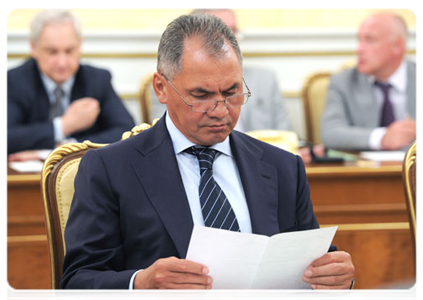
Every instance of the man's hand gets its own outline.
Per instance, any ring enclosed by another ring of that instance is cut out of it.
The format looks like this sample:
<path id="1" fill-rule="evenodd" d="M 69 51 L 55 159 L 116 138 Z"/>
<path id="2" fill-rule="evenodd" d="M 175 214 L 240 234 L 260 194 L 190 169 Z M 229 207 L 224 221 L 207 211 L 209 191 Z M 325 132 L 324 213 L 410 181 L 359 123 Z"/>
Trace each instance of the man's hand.
<path id="1" fill-rule="evenodd" d="M 11 154 L 8 157 L 8 161 L 11 162 L 15 162 L 19 161 L 19 162 L 31 160 L 43 160 L 40 158 L 39 151 L 35 150 L 26 150 L 24 151 L 23 151 Z"/>
<path id="2" fill-rule="evenodd" d="M 209 271 L 207 267 L 197 263 L 183 259 L 179 259 L 175 257 L 171 257 L 167 258 L 159 259 L 149 267 L 139 272 L 136 276 L 134 282 L 134 288 L 137 289 L 211 289 L 212 285 L 212 278 L 207 275 Z"/>
<path id="3" fill-rule="evenodd" d="M 384 136 L 381 143 L 382 149 L 389 150 L 397 150 L 405 147 L 409 144 L 416 139 L 416 121 L 409 119 L 404 119 L 406 120 L 401 120 L 393 122 L 388 128 L 387 126 L 387 131 Z"/>
<path id="4" fill-rule="evenodd" d="M 100 106 L 98 101 L 93 98 L 85 97 L 72 102 L 62 117 L 62 123 L 64 135 L 68 136 L 73 133 L 79 131 L 84 130 L 92 126 L 96 120 L 100 112 Z"/>
<path id="5" fill-rule="evenodd" d="M 352 263 L 351 257 L 348 253 L 340 251 L 336 251 L 327 253 L 310 264 L 304 273 L 303 277 L 303 281 L 311 284 L 311 289 L 349 289 L 352 283 L 355 269 Z"/>

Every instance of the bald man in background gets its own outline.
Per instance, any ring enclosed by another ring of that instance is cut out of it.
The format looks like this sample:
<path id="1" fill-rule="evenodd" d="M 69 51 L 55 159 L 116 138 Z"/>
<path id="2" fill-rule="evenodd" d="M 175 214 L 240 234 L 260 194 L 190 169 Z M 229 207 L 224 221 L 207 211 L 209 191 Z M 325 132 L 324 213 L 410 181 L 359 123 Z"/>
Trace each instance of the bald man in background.
<path id="1" fill-rule="evenodd" d="M 382 12 L 370 16 L 363 21 L 358 31 L 357 66 L 332 76 L 328 92 L 326 107 L 321 122 L 321 133 L 324 144 L 330 148 L 353 150 L 395 150 L 407 148 L 416 137 L 416 63 L 406 60 L 405 56 L 406 52 L 407 28 L 402 18 L 392 13 Z"/>

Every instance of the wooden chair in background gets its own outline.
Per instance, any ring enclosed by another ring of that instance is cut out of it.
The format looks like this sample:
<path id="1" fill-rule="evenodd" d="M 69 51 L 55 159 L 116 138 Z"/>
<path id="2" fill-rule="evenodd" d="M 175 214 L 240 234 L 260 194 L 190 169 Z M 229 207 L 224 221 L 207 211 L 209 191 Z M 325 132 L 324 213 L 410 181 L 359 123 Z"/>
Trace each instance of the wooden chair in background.
<path id="1" fill-rule="evenodd" d="M 416 246 L 416 142 L 414 142 L 409 148 L 406 153 L 403 163 L 403 180 L 404 184 L 405 196 L 409 220 L 413 243 L 414 251 Z"/>
<path id="2" fill-rule="evenodd" d="M 101 148 L 107 144 L 97 144 L 86 141 L 82 143 L 72 143 L 63 145 L 52 151 L 45 161 L 42 172 L 42 187 L 43 199 L 50 258 L 51 280 L 51 286 L 54 290 L 60 288 L 60 283 L 64 258 L 66 251 L 66 247 L 64 239 L 64 233 L 74 192 L 74 180 L 82 157 L 88 150 Z M 125 132 L 122 136 L 122 140 L 137 134 L 142 131 L 151 127 L 149 124 L 143 124 L 134 127 L 131 131 Z"/>
<path id="3" fill-rule="evenodd" d="M 151 123 L 152 122 L 151 117 L 151 108 L 152 104 L 151 93 L 151 85 L 153 77 L 153 74 L 149 74 L 142 80 L 141 85 L 139 96 L 139 102 L 141 111 L 141 115 L 142 119 L 141 122 L 147 123 Z"/>
<path id="4" fill-rule="evenodd" d="M 327 91 L 330 80 L 332 73 L 328 72 L 319 72 L 313 74 L 306 79 L 302 91 L 302 96 L 305 120 L 307 141 L 313 144 L 318 144 L 322 143 L 320 135 L 320 120 L 325 108 Z"/>

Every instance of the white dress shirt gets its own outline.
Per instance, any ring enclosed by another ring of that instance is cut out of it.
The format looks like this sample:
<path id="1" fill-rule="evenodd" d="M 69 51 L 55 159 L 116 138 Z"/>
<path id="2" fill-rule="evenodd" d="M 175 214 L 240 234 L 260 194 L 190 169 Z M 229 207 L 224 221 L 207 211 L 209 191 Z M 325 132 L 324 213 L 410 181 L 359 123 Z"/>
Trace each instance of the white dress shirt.
<path id="1" fill-rule="evenodd" d="M 407 117 L 406 109 L 407 97 L 407 65 L 404 60 L 399 67 L 388 79 L 386 83 L 388 83 L 392 86 L 389 90 L 389 97 L 393 107 L 395 118 L 397 120 L 401 120 Z M 369 140 L 369 145 L 370 149 L 375 150 L 380 150 L 383 137 L 387 131 L 387 127 L 378 127 L 373 130 L 370 135 Z M 374 84 L 375 80 L 374 76 L 369 78 L 369 79 L 373 87 L 373 92 L 376 98 L 377 104 L 380 111 L 384 101 L 383 97 L 383 92 Z"/>

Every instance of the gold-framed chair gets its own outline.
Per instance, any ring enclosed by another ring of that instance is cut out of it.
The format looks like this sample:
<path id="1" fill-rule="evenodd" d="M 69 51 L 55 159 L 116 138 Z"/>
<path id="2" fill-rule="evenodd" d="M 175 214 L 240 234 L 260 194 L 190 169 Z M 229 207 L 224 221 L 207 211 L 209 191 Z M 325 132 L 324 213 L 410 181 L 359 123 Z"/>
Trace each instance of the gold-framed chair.
<path id="1" fill-rule="evenodd" d="M 331 72 L 318 72 L 307 77 L 304 83 L 302 91 L 302 95 L 303 105 L 305 120 L 307 141 L 313 144 L 318 144 L 322 143 L 320 133 L 320 120 L 325 108 L 327 91 L 330 82 Z"/>
<path id="2" fill-rule="evenodd" d="M 106 145 L 93 143 L 89 141 L 85 141 L 81 143 L 71 143 L 60 146 L 53 150 L 44 162 L 41 179 L 41 184 L 43 196 L 44 208 L 50 259 L 51 281 L 51 285 L 52 289 L 59 289 L 64 258 L 66 252 L 66 248 L 64 238 L 64 233 L 72 200 L 74 193 L 74 181 L 81 158 L 88 150 L 101 148 Z M 131 131 L 126 132 L 122 135 L 122 139 L 126 139 L 152 126 L 148 124 L 143 124 L 134 127 Z"/>
<path id="3" fill-rule="evenodd" d="M 405 195 L 406 202 L 409 221 L 412 238 L 414 251 L 416 246 L 416 142 L 413 142 L 410 146 L 406 152 L 403 162 L 403 179 Z"/>
<path id="4" fill-rule="evenodd" d="M 259 140 L 270 144 L 283 149 L 292 153 L 297 154 L 299 153 L 299 141 L 298 136 L 295 132 L 291 131 L 277 130 L 258 130 L 246 132 L 246 134 Z"/>
<path id="5" fill-rule="evenodd" d="M 141 83 L 141 85 L 139 95 L 139 103 L 141 111 L 142 122 L 146 123 L 150 123 L 152 122 L 151 117 L 151 108 L 152 104 L 151 93 L 150 88 L 151 90 L 151 85 L 153 78 L 153 74 L 148 74 L 150 75 L 145 76 Z"/>

